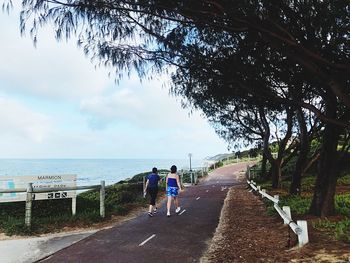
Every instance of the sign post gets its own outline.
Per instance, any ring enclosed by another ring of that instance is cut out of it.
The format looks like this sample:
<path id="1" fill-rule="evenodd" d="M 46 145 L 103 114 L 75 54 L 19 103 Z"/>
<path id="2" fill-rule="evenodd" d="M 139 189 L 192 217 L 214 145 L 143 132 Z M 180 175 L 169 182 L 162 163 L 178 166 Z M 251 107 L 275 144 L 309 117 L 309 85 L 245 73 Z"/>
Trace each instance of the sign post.
<path id="1" fill-rule="evenodd" d="M 100 215 L 103 219 L 105 216 L 105 181 L 101 181 L 100 196 Z"/>
<path id="2" fill-rule="evenodd" d="M 32 195 L 33 190 L 32 183 L 29 183 L 27 187 L 26 199 L 25 216 L 25 224 L 29 229 L 31 226 L 31 219 L 32 205 L 33 193 Z"/>

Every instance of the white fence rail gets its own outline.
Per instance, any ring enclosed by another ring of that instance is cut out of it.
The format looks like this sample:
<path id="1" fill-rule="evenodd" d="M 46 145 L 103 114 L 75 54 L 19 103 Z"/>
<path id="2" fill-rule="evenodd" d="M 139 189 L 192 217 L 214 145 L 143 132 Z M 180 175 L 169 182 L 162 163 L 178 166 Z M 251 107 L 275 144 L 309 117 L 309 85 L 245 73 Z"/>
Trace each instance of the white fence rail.
<path id="1" fill-rule="evenodd" d="M 283 220 L 285 225 L 289 225 L 289 226 L 292 230 L 298 237 L 298 243 L 299 247 L 301 247 L 309 242 L 307 225 L 307 221 L 302 220 L 298 220 L 296 224 L 291 217 L 290 207 L 288 206 L 283 206 L 282 210 L 278 205 L 279 201 L 279 198 L 276 194 L 273 198 L 271 195 L 267 194 L 265 189 L 260 189 L 261 187 L 256 185 L 256 183 L 252 180 L 247 180 L 248 185 L 255 191 L 261 195 L 263 199 L 264 197 L 268 199 L 274 203 L 274 207 Z M 249 171 L 249 166 L 248 169 Z"/>
<path id="2" fill-rule="evenodd" d="M 100 216 L 104 218 L 105 216 L 105 181 L 101 181 L 100 185 L 79 186 L 71 187 L 45 188 L 33 188 L 33 184 L 29 183 L 26 189 L 25 188 L 5 189 L 0 189 L 0 193 L 21 193 L 26 192 L 25 218 L 25 224 L 28 228 L 31 226 L 32 204 L 35 199 L 35 193 L 46 193 L 64 191 L 86 190 L 89 189 L 100 189 Z M 76 198 L 72 198 L 72 213 L 74 217 L 76 210 Z"/>

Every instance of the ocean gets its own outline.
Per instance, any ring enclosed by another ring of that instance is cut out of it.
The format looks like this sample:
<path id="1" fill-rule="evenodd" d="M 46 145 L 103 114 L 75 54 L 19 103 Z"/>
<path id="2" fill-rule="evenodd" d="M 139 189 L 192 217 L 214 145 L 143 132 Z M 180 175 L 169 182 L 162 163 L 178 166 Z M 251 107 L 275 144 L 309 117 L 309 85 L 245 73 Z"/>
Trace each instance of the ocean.
<path id="1" fill-rule="evenodd" d="M 77 185 L 84 185 L 99 184 L 101 180 L 105 181 L 106 185 L 110 185 L 125 179 L 130 178 L 139 173 L 151 171 L 152 167 L 156 167 L 159 169 L 170 169 L 171 165 L 175 164 L 180 169 L 189 169 L 189 159 L 180 159 L 176 160 L 172 159 L 0 159 L 0 179 L 5 177 L 8 178 L 14 176 L 16 177 L 34 175 L 77 174 Z M 204 160 L 191 159 L 192 168 L 204 166 Z"/>

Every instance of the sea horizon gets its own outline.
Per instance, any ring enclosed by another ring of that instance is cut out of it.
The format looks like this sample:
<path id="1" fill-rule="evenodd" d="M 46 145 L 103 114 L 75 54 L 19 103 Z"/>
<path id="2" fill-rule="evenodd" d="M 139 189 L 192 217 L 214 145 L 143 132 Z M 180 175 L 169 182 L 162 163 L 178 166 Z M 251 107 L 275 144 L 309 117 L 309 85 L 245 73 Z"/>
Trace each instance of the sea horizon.
<path id="1" fill-rule="evenodd" d="M 122 180 L 131 178 L 137 174 L 151 171 L 152 167 L 156 167 L 159 169 L 170 169 L 171 165 L 176 165 L 179 169 L 189 169 L 189 159 L 145 158 L 137 158 L 133 159 L 129 158 L 0 158 L 0 178 L 7 178 L 34 175 L 77 174 L 77 185 L 99 184 L 103 180 L 108 185 L 116 183 Z M 191 159 L 191 167 L 194 168 L 204 166 L 204 160 L 200 159 Z"/>

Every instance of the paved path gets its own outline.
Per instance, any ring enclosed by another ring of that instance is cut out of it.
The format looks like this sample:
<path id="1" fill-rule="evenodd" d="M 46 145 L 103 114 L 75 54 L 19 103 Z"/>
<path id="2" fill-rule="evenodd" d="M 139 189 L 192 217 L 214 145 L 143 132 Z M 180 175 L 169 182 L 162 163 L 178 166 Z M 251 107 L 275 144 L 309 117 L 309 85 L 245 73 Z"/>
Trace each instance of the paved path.
<path id="1" fill-rule="evenodd" d="M 246 164 L 240 163 L 238 164 L 224 167 L 216 170 L 209 175 L 206 180 L 196 186 L 186 188 L 186 190 L 180 194 L 180 204 L 183 212 L 177 215 L 172 211 L 172 217 L 166 217 L 165 205 L 163 204 L 158 214 L 151 218 L 144 214 L 119 226 L 114 227 L 110 229 L 100 231 L 80 241 L 69 247 L 64 249 L 41 261 L 42 262 L 119 262 L 127 263 L 140 262 L 163 262 L 198 262 L 211 239 L 218 223 L 222 206 L 229 187 L 238 183 L 235 176 L 240 171 L 245 170 Z"/>

